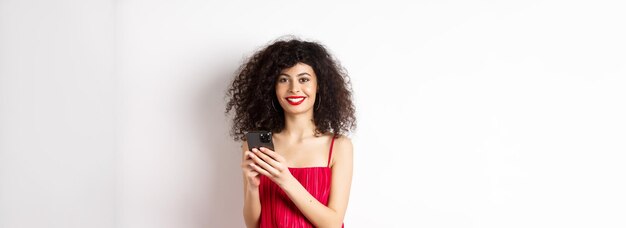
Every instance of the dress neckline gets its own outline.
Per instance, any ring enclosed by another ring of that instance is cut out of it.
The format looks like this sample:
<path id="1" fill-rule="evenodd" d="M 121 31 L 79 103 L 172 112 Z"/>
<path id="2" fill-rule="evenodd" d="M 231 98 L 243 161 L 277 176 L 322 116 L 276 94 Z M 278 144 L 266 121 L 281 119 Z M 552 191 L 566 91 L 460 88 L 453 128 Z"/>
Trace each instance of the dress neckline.
<path id="1" fill-rule="evenodd" d="M 333 134 L 331 143 L 329 153 L 328 159 L 327 166 L 319 166 L 301 167 L 288 167 L 289 170 L 293 170 L 312 169 L 324 169 L 322 168 L 330 169 L 330 163 L 332 155 L 333 147 L 335 139 L 336 134 Z"/>
<path id="2" fill-rule="evenodd" d="M 313 169 L 326 168 L 330 169 L 330 167 L 320 166 L 313 166 L 309 167 L 288 167 L 288 169 Z"/>

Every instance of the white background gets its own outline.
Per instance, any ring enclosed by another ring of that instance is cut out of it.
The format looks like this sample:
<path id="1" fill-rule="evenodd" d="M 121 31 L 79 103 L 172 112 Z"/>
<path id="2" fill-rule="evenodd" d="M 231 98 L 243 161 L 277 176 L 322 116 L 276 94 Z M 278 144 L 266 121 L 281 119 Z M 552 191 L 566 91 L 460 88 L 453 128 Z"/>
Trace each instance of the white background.
<path id="1" fill-rule="evenodd" d="M 226 1 L 32 1 L 0 0 L 0 227 L 137 227 L 156 228 L 243 227 L 239 144 L 228 136 L 228 118 L 224 115 L 225 91 L 238 64 L 255 50 L 282 35 L 291 34 L 324 43 L 340 60 L 351 76 L 358 115 L 358 130 L 352 134 L 355 155 L 353 187 L 345 223 L 349 227 L 626 227 L 626 62 L 626 6 L 620 1 L 425 1 L 414 2 Z"/>

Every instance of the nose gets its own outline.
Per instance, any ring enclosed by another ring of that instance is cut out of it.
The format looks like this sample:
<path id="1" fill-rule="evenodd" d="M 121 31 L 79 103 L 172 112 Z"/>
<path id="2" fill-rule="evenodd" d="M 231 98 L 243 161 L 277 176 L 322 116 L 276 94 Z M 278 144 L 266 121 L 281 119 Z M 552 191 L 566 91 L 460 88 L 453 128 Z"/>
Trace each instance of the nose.
<path id="1" fill-rule="evenodd" d="M 289 92 L 296 93 L 300 91 L 300 89 L 298 83 L 290 83 Z"/>

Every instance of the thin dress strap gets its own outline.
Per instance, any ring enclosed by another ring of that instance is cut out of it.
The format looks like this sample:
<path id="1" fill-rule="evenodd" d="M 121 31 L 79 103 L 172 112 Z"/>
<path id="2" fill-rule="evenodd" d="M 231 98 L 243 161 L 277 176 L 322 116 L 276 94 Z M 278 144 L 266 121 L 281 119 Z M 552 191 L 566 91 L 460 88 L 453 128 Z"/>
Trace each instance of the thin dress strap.
<path id="1" fill-rule="evenodd" d="M 327 167 L 331 168 L 330 167 L 330 163 L 332 155 L 333 145 L 334 145 L 335 137 L 336 134 L 333 134 L 331 143 L 330 150 L 329 154 Z"/>

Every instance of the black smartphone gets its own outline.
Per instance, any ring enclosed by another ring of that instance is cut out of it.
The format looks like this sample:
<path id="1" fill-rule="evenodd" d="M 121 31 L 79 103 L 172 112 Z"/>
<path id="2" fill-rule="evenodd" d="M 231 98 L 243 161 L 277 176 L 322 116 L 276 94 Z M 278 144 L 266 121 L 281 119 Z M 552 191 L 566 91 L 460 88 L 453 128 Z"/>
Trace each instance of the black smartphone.
<path id="1" fill-rule="evenodd" d="M 248 149 L 251 150 L 253 149 L 251 148 L 255 148 L 259 149 L 260 147 L 264 147 L 269 149 L 274 150 L 274 147 L 272 139 L 272 133 L 268 131 L 251 131 L 247 133 L 246 132 L 246 137 L 248 145 Z"/>

